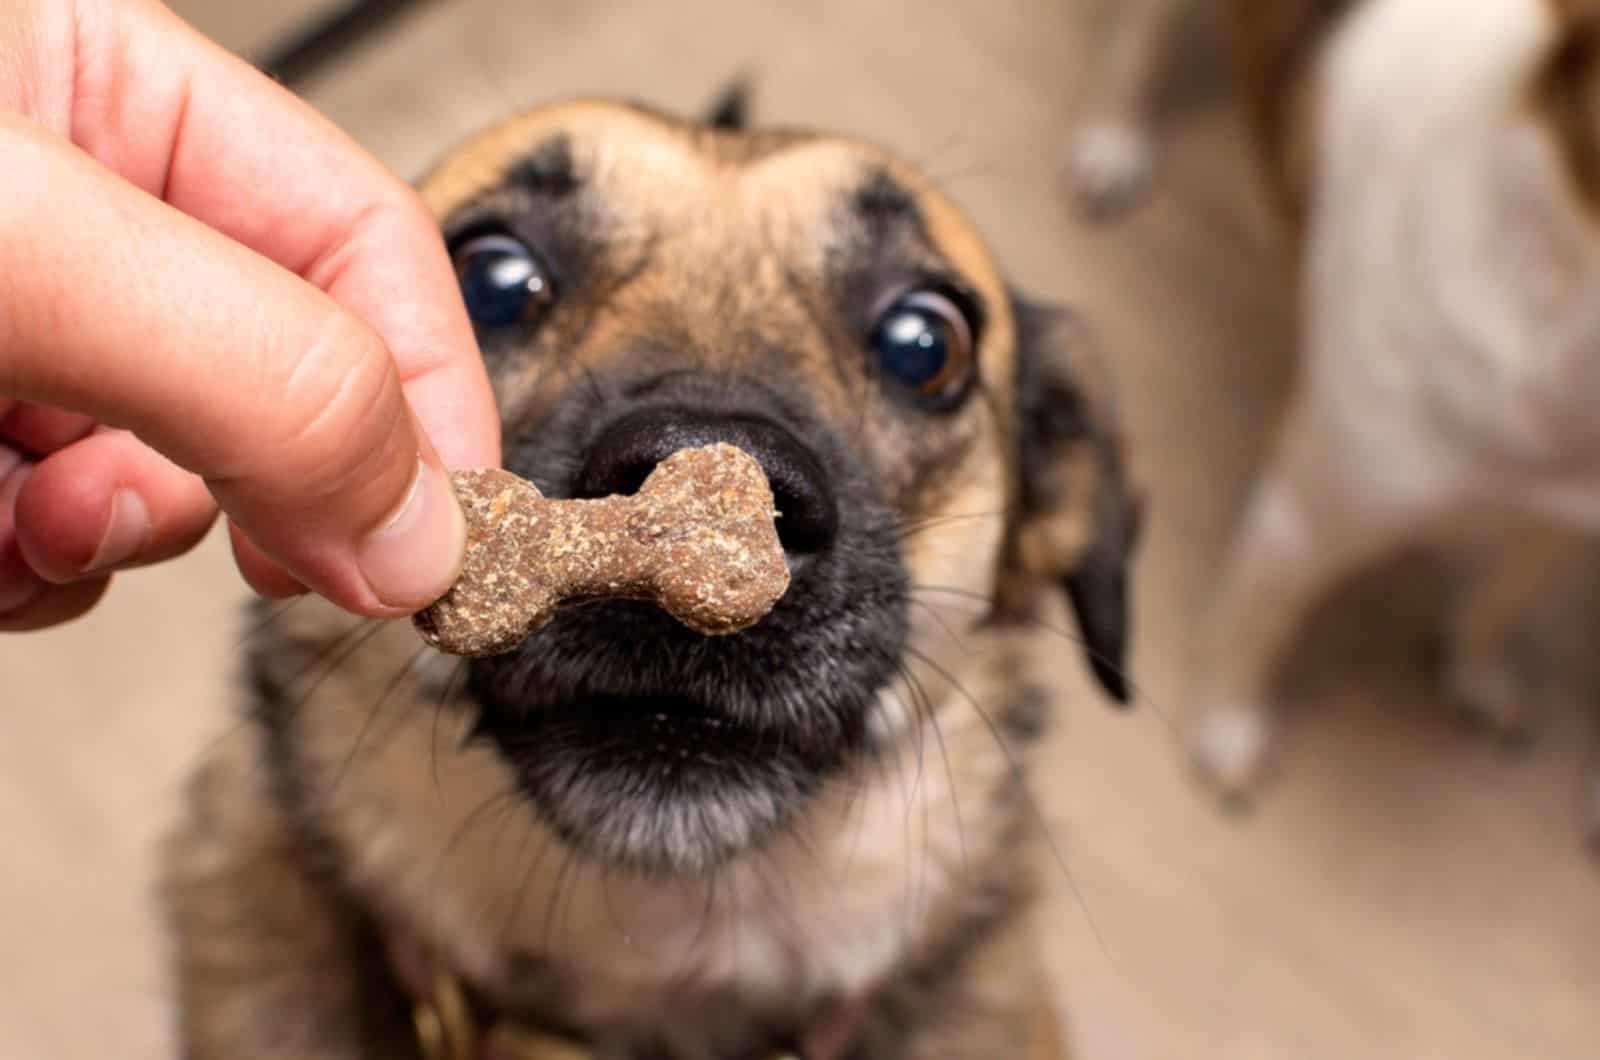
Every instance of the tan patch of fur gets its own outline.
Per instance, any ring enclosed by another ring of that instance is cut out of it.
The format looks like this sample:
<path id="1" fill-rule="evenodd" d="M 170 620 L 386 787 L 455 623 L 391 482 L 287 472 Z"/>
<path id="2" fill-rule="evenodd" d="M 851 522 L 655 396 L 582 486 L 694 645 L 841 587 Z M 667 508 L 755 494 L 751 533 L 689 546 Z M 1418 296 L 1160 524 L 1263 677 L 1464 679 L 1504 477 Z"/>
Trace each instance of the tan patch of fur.
<path id="1" fill-rule="evenodd" d="M 1072 570 L 1093 542 L 1097 527 L 1093 500 L 1101 485 L 1101 460 L 1092 443 L 1080 442 L 1072 445 L 1046 472 L 1046 490 L 1056 500 L 1055 517 L 1031 520 L 1018 534 L 1018 557 L 1025 569 L 1036 575 L 1059 577 Z"/>
<path id="2" fill-rule="evenodd" d="M 1586 0 L 1552 0 L 1560 22 L 1557 39 L 1540 68 L 1535 72 L 1529 96 L 1533 115 L 1554 139 L 1577 197 L 1590 214 L 1600 220 L 1600 4 Z"/>
<path id="3" fill-rule="evenodd" d="M 1232 32 L 1247 114 L 1266 160 L 1279 209 L 1297 230 L 1305 221 L 1311 192 L 1311 176 L 1315 161 L 1318 100 L 1317 72 L 1326 41 L 1337 26 L 1363 0 L 1231 0 Z"/>
<path id="4" fill-rule="evenodd" d="M 1579 21 L 1600 12 L 1600 0 L 1544 0 L 1559 21 Z"/>

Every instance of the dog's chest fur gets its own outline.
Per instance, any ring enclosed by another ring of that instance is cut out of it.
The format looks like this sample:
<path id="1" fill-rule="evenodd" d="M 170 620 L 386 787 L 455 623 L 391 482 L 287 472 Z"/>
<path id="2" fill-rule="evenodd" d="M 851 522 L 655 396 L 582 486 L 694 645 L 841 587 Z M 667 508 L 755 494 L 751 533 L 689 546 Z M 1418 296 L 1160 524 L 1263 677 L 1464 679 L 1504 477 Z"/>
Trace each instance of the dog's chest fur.
<path id="1" fill-rule="evenodd" d="M 922 672 L 917 693 L 899 685 L 884 694 L 879 737 L 901 748 L 834 784 L 794 829 L 701 882 L 661 881 L 605 872 L 565 852 L 519 797 L 504 765 L 490 749 L 458 749 L 468 714 L 450 710 L 450 661 L 430 655 L 412 661 L 418 685 L 375 703 L 416 648 L 408 626 L 388 627 L 335 668 L 305 702 L 268 704 L 268 759 L 294 781 L 286 790 L 249 763 L 262 752 L 241 748 L 241 759 L 219 762 L 198 802 L 215 828 L 186 839 L 182 871 L 224 886 L 230 903 L 251 886 L 253 842 L 242 841 L 227 818 L 237 803 L 243 827 L 297 833 L 306 826 L 334 853 L 326 869 L 388 935 L 431 952 L 495 1008 L 587 1037 L 599 1057 L 636 1055 L 644 1042 L 680 1056 L 738 1056 L 840 1005 L 905 997 L 908 988 L 941 993 L 929 970 L 962 982 L 959 1013 L 973 1002 L 963 992 L 995 986 L 1011 996 L 1031 965 L 1010 925 L 1032 889 L 1016 755 L 1035 732 L 1040 704 L 1025 688 L 1026 640 L 1013 632 L 971 630 L 964 606 L 927 620 L 941 637 L 960 636 L 972 662 L 959 670 L 960 694 Z M 327 616 L 291 613 L 280 647 L 265 658 L 274 673 L 297 675 L 326 648 L 329 608 Z M 278 787 L 274 826 L 261 817 L 262 783 Z M 184 904 L 203 911 L 205 896 L 197 891 Z M 217 857 L 242 859 L 224 872 Z"/>
<path id="2" fill-rule="evenodd" d="M 1331 40 L 1321 73 L 1316 194 L 1307 234 L 1309 373 L 1327 373 L 1321 384 L 1367 415 L 1398 404 L 1431 435 L 1479 448 L 1490 465 L 1561 467 L 1594 450 L 1600 436 L 1583 389 L 1571 385 L 1600 343 L 1600 305 L 1591 295 L 1600 283 L 1600 241 L 1561 164 L 1558 145 L 1529 105 L 1530 80 L 1558 28 L 1544 0 L 1378 0 L 1359 9 Z"/>

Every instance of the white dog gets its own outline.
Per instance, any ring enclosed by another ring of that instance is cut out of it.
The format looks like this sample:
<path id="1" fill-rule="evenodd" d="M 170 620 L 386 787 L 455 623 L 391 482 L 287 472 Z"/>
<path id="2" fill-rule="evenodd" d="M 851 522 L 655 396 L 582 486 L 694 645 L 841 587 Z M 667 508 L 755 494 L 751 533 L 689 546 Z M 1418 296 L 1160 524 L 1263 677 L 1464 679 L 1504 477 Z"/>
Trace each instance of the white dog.
<path id="1" fill-rule="evenodd" d="M 1247 106 L 1301 247 L 1302 347 L 1298 380 L 1275 447 L 1244 514 L 1203 634 L 1193 749 L 1204 772 L 1228 793 L 1246 793 L 1259 778 L 1272 738 L 1267 683 L 1280 652 L 1320 595 L 1356 569 L 1405 545 L 1438 540 L 1485 510 L 1511 508 L 1586 531 L 1600 530 L 1600 44 L 1600 0 L 1231 0 L 1232 35 Z M 1526 547 L 1499 556 L 1496 570 L 1451 620 L 1445 677 L 1448 691 L 1507 729 L 1521 725 L 1524 696 L 1505 653 L 1505 633 L 1567 559 L 1563 547 Z M 1155 41 L 1107 53 L 1156 58 L 1184 0 L 1135 0 L 1121 32 Z M 1149 142 L 1131 102 L 1120 109 L 1129 143 Z M 1106 136 L 1091 130 L 1080 156 Z M 1599 782 L 1591 804 L 1600 827 Z"/>

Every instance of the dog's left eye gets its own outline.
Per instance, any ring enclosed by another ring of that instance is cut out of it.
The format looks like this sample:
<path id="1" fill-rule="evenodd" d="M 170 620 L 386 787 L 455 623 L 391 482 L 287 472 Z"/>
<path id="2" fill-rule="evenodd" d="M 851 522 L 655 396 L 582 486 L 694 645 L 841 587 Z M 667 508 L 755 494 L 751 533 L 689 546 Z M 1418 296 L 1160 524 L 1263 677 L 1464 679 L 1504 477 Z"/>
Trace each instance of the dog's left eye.
<path id="1" fill-rule="evenodd" d="M 881 314 L 873 331 L 872 344 L 881 374 L 912 390 L 919 398 L 942 406 L 952 402 L 964 393 L 974 365 L 974 333 L 965 315 L 951 299 L 935 291 L 919 290 L 900 296 Z"/>
<path id="2" fill-rule="evenodd" d="M 551 301 L 553 294 L 549 276 L 533 251 L 519 240 L 505 234 L 489 234 L 465 240 L 453 253 L 454 263 L 464 302 L 474 323 L 485 328 L 505 327 L 517 323 L 531 323 Z"/>

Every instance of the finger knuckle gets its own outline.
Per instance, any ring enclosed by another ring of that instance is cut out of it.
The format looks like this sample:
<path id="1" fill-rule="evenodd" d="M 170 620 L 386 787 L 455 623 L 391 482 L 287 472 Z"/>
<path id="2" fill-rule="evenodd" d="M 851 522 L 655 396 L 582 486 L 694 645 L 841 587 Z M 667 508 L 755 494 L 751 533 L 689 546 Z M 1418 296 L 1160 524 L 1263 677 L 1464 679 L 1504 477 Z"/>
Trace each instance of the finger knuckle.
<path id="1" fill-rule="evenodd" d="M 390 353 L 379 337 L 352 316 L 341 312 L 330 314 L 311 345 L 299 356 L 287 386 L 283 407 L 288 410 L 277 444 L 275 458 L 288 461 L 308 484 L 321 483 L 326 490 L 338 490 L 356 481 L 375 459 L 386 457 L 390 442 L 404 426 L 404 403 Z"/>

